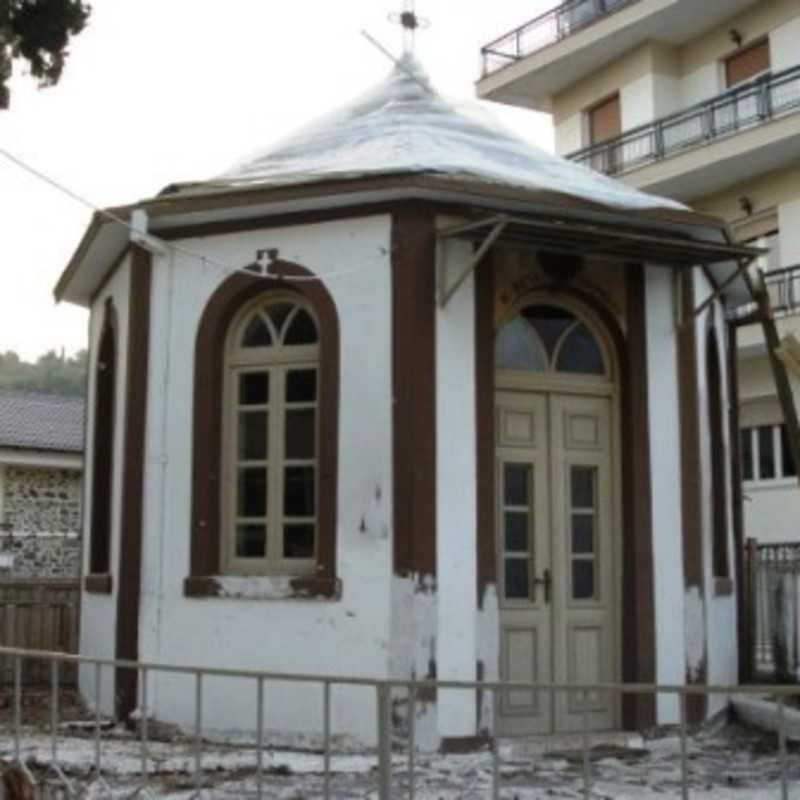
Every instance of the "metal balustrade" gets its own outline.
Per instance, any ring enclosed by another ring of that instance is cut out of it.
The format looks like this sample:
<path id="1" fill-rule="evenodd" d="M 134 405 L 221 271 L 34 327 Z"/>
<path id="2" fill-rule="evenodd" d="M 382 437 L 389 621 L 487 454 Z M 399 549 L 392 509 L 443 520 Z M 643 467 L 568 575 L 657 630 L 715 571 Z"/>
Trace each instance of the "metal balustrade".
<path id="1" fill-rule="evenodd" d="M 522 58 L 568 37 L 614 12 L 640 1 L 641 0 L 569 0 L 518 27 L 481 48 L 483 75 L 485 77 Z"/>
<path id="2" fill-rule="evenodd" d="M 24 758 L 24 736 L 22 713 L 23 671 L 30 662 L 46 662 L 51 679 L 48 776 L 57 784 L 59 796 L 78 797 L 80 788 L 67 776 L 67 767 L 61 756 L 60 707 L 61 674 L 68 665 L 88 672 L 96 699 L 101 696 L 104 681 L 115 670 L 136 670 L 139 681 L 138 738 L 132 744 L 137 750 L 131 754 L 139 761 L 138 784 L 132 796 L 151 797 L 150 784 L 158 764 L 152 749 L 149 683 L 156 674 L 184 675 L 193 683 L 194 727 L 188 740 L 191 750 L 193 797 L 201 797 L 211 779 L 211 767 L 204 767 L 204 753 L 214 746 L 208 741 L 204 710 L 210 705 L 208 695 L 214 678 L 237 679 L 250 685 L 253 693 L 253 720 L 241 722 L 243 727 L 251 725 L 255 732 L 254 742 L 237 745 L 251 751 L 256 798 L 266 797 L 264 754 L 268 748 L 264 732 L 269 708 L 265 701 L 266 686 L 296 684 L 321 687 L 322 750 L 321 754 L 322 796 L 327 800 L 332 797 L 332 724 L 331 693 L 334 687 L 356 686 L 374 692 L 377 728 L 375 783 L 379 800 L 401 797 L 414 798 L 417 789 L 415 721 L 417 698 L 436 690 L 490 693 L 497 725 L 498 694 L 513 691 L 563 693 L 573 696 L 583 707 L 580 772 L 583 798 L 592 798 L 593 778 L 590 751 L 591 721 L 591 695 L 607 693 L 621 699 L 626 696 L 671 696 L 677 699 L 681 798 L 687 800 L 690 796 L 688 698 L 695 696 L 769 695 L 776 699 L 778 735 L 779 797 L 789 800 L 789 764 L 784 706 L 787 701 L 800 699 L 800 686 L 684 686 L 633 684 L 563 685 L 520 682 L 495 682 L 431 680 L 388 680 L 354 677 L 264 672 L 102 659 L 13 648 L 0 648 L 0 657 L 12 660 L 14 676 L 12 711 L 13 762 L 35 782 Z M 97 702 L 89 731 L 93 738 L 93 778 L 107 797 L 117 796 L 106 780 L 102 716 Z M 491 774 L 491 797 L 497 800 L 501 797 L 501 756 L 496 736 L 490 740 Z M 402 742 L 393 728 L 393 704 L 400 692 L 408 705 L 407 728 Z M 217 683 L 213 698 L 226 695 L 231 687 Z M 248 768 L 239 762 L 236 769 L 239 775 Z"/>
<path id="3" fill-rule="evenodd" d="M 627 131 L 619 136 L 601 143 L 595 144 L 567 155 L 569 159 L 609 175 L 614 175 L 664 159 L 692 148 L 762 124 L 772 119 L 800 109 L 800 65 L 777 73 L 770 73 L 689 108 Z"/>
<path id="4" fill-rule="evenodd" d="M 789 267 L 771 271 L 766 273 L 764 278 L 773 311 L 777 314 L 791 313 L 800 309 L 800 264 Z"/>

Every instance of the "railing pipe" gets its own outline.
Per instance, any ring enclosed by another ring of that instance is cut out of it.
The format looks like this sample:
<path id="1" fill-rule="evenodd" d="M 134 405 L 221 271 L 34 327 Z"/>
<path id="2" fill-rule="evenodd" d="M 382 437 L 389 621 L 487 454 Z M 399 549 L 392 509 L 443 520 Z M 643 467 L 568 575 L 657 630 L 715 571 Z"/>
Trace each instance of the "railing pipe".
<path id="1" fill-rule="evenodd" d="M 101 696 L 102 680 L 101 676 L 102 666 L 99 664 L 95 664 L 94 675 L 94 719 L 95 723 L 94 740 L 94 766 L 96 778 L 100 778 L 101 774 Z"/>
<path id="2" fill-rule="evenodd" d="M 682 800 L 689 800 L 688 763 L 687 722 L 687 695 L 685 692 L 679 695 L 680 744 L 681 782 L 681 794 Z"/>
<path id="3" fill-rule="evenodd" d="M 324 788 L 323 795 L 325 800 L 330 800 L 331 766 L 330 740 L 331 734 L 331 682 L 326 680 L 323 685 L 323 748 Z"/>
<path id="4" fill-rule="evenodd" d="M 409 690 L 408 699 L 408 768 L 409 800 L 414 800 L 415 796 L 415 788 L 416 730 L 416 700 L 417 696 L 416 687 L 412 686 Z"/>
<path id="5" fill-rule="evenodd" d="M 195 791 L 199 793 L 202 788 L 202 719 L 203 693 L 203 671 L 199 670 L 196 672 L 195 695 L 195 760 L 194 777 Z"/>
<path id="6" fill-rule="evenodd" d="M 22 656 L 15 656 L 13 660 L 14 668 L 14 748 L 15 762 L 20 763 L 21 733 L 21 680 Z"/>
<path id="7" fill-rule="evenodd" d="M 262 800 L 263 796 L 263 756 L 264 734 L 264 680 L 262 676 L 257 679 L 257 717 L 256 724 L 257 728 L 256 741 L 257 752 L 256 753 L 256 780 L 257 796 L 258 800 Z"/>
<path id="8" fill-rule="evenodd" d="M 800 107 L 800 65 L 775 73 L 769 73 L 752 81 L 653 121 L 630 129 L 610 141 L 594 144 L 568 154 L 567 158 L 596 168 L 599 162 L 605 172 L 612 174 L 642 163 L 656 161 L 699 143 L 710 141 L 730 132 L 734 132 L 744 127 L 761 124 L 779 112 L 786 112 Z M 637 154 L 625 159 L 625 147 L 646 140 L 654 142 L 648 155 Z M 776 104 L 773 93 L 777 88 L 796 84 L 797 92 Z M 743 114 L 742 102 L 755 101 L 756 111 Z M 605 157 L 612 147 L 619 156 L 612 160 Z M 732 120 L 726 122 L 726 113 Z M 677 137 L 683 128 L 683 136 Z"/>

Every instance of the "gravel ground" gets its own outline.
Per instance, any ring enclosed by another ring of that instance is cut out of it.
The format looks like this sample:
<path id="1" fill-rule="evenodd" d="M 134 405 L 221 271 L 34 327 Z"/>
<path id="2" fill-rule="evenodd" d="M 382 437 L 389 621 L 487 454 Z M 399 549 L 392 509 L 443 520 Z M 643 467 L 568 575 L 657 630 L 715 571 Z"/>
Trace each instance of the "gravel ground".
<path id="1" fill-rule="evenodd" d="M 780 761 L 775 738 L 735 724 L 697 733 L 688 742 L 690 797 L 699 800 L 771 800 L 781 798 Z M 149 745 L 146 790 L 137 796 L 180 799 L 256 797 L 255 752 L 240 745 L 206 742 L 203 748 L 202 790 L 196 792 L 194 773 L 195 755 L 192 741 L 153 742 Z M 654 738 L 626 737 L 595 746 L 591 752 L 591 798 L 595 800 L 667 800 L 681 797 L 680 739 L 667 731 Z M 94 744 L 91 735 L 73 730 L 63 730 L 58 743 L 58 761 L 78 798 L 128 798 L 141 785 L 141 752 L 134 734 L 116 727 L 102 734 L 102 781 L 93 776 Z M 556 798 L 584 798 L 582 753 L 559 742 L 559 751 L 544 754 L 540 745 L 525 740 L 500 743 L 500 797 L 504 800 L 552 800 Z M 493 764 L 490 751 L 464 755 L 417 755 L 416 800 L 468 800 L 491 797 Z M 263 797 L 285 800 L 309 800 L 323 797 L 322 755 L 309 751 L 272 749 L 264 752 Z M 331 798 L 377 798 L 375 753 L 349 752 L 332 756 Z M 22 756 L 49 799 L 68 797 L 54 776 L 50 738 L 40 729 L 25 729 Z M 392 797 L 408 797 L 408 768 L 406 755 L 397 752 L 393 759 Z M 786 758 L 788 793 L 790 800 L 800 800 L 800 751 L 791 747 Z M 0 735 L 0 759 L 10 759 L 14 749 L 8 729 Z"/>

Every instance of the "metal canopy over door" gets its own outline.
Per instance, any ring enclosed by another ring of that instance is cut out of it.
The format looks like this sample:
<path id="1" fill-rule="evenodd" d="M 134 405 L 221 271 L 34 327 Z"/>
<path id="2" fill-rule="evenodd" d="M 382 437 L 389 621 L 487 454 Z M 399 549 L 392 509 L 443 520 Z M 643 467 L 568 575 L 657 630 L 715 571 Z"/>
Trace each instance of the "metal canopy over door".
<path id="1" fill-rule="evenodd" d="M 523 369 L 526 332 L 520 326 L 546 307 L 540 307 L 529 315 L 516 318 L 498 334 L 496 410 L 497 520 L 498 589 L 500 600 L 500 671 L 502 680 L 578 685 L 618 682 L 618 587 L 614 525 L 613 393 L 609 390 L 593 393 L 592 386 L 603 381 L 557 369 L 569 344 L 569 332 L 581 328 L 584 346 L 589 340 L 588 330 L 572 316 L 554 309 L 538 340 L 539 351 L 529 348 L 529 369 Z M 602 693 L 511 691 L 501 693 L 498 712 L 500 735 L 530 735 L 583 730 L 584 723 L 593 730 L 613 729 L 618 721 L 619 698 Z M 596 361 L 596 373 L 608 374 L 605 361 Z M 580 358 L 591 368 L 586 345 Z"/>

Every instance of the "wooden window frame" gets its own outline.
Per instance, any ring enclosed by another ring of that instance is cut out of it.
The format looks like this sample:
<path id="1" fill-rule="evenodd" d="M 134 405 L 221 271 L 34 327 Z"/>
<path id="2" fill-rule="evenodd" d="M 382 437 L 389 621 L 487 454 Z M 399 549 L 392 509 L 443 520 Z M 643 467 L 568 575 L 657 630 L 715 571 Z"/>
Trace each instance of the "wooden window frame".
<path id="1" fill-rule="evenodd" d="M 221 571 L 226 574 L 241 575 L 313 575 L 316 567 L 315 559 L 290 559 L 280 555 L 283 527 L 287 520 L 283 511 L 284 469 L 288 460 L 283 450 L 286 408 L 297 408 L 299 404 L 289 404 L 284 393 L 286 375 L 293 370 L 314 370 L 318 385 L 320 350 L 318 342 L 312 345 L 282 345 L 276 342 L 267 347 L 242 348 L 237 344 L 254 312 L 283 302 L 310 313 L 318 332 L 319 326 L 312 308 L 295 294 L 270 293 L 244 308 L 230 327 L 226 353 L 223 425 L 223 532 L 221 536 Z M 267 510 L 264 519 L 267 529 L 267 545 L 265 558 L 242 558 L 235 555 L 235 532 L 238 519 L 236 511 L 237 470 L 243 462 L 236 453 L 236 433 L 240 408 L 236 400 L 238 377 L 249 371 L 269 374 L 268 422 L 267 483 Z M 316 397 L 313 402 L 302 402 L 302 408 L 313 408 L 315 413 L 315 453 L 313 459 L 303 459 L 303 466 L 312 466 L 314 470 L 314 497 L 319 495 L 319 464 L 317 440 L 319 421 L 319 407 Z M 317 516 L 313 518 L 315 549 L 318 536 Z M 305 518 L 297 522 L 308 522 Z"/>
<path id="2" fill-rule="evenodd" d="M 189 575 L 184 582 L 184 595 L 192 597 L 226 596 L 220 577 L 223 573 L 222 540 L 224 529 L 222 501 L 223 489 L 223 434 L 225 375 L 225 352 L 230 326 L 244 307 L 257 300 L 269 302 L 271 296 L 291 296 L 311 310 L 318 326 L 319 337 L 317 458 L 318 462 L 316 509 L 317 528 L 316 557 L 312 574 L 289 576 L 290 593 L 282 593 L 281 597 L 338 599 L 341 595 L 341 583 L 337 576 L 336 509 L 337 497 L 340 339 L 338 318 L 334 301 L 321 280 L 291 281 L 292 277 L 315 277 L 306 268 L 290 262 L 278 261 L 272 268 L 288 279 L 269 282 L 258 276 L 242 272 L 232 275 L 219 286 L 207 303 L 201 318 L 195 343 L 192 483 Z"/>
<path id="3" fill-rule="evenodd" d="M 118 316 L 112 300 L 108 298 L 105 305 L 103 323 L 94 362 L 95 378 L 93 405 L 92 471 L 88 566 L 88 570 L 84 580 L 85 591 L 92 593 L 110 594 L 112 590 L 111 560 L 113 510 L 113 478 L 115 458 L 115 444 L 117 403 L 118 329 Z"/>
<path id="4" fill-rule="evenodd" d="M 740 48 L 722 59 L 722 68 L 725 85 L 725 90 L 733 89 L 746 84 L 759 78 L 769 73 L 771 69 L 771 56 L 769 38 L 764 36 L 758 40 Z M 754 50 L 765 46 L 767 55 L 767 67 L 764 69 L 738 81 L 732 82 L 730 77 L 731 65 L 733 61 Z"/>
<path id="5" fill-rule="evenodd" d="M 622 118 L 621 96 L 619 91 L 615 91 L 585 109 L 587 138 L 589 146 L 602 145 L 607 143 L 623 133 Z M 594 131 L 593 116 L 597 110 L 609 104 L 615 100 L 619 111 L 619 131 L 618 133 L 604 139 L 598 140 L 594 139 Z"/>

